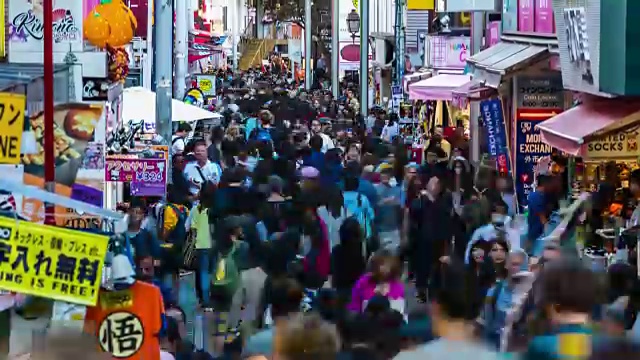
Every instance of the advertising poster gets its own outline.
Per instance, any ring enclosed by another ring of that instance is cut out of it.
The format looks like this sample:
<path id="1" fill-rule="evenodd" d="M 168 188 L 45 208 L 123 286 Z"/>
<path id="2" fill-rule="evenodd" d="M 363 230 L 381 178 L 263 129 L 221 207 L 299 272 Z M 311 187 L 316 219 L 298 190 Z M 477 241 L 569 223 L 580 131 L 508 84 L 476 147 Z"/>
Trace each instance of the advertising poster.
<path id="1" fill-rule="evenodd" d="M 100 150 L 95 148 L 96 140 L 103 142 L 104 140 L 94 138 L 95 129 L 103 121 L 104 105 L 73 104 L 57 105 L 54 111 L 55 131 L 54 129 L 56 164 L 56 193 L 97 205 L 98 191 L 102 193 L 104 180 L 103 169 L 90 169 L 96 166 L 93 162 L 102 162 L 99 158 L 95 156 L 95 152 Z M 43 113 L 40 113 L 30 118 L 32 128 L 36 135 L 39 152 L 35 154 L 22 156 L 24 175 L 23 180 L 25 184 L 43 188 L 44 184 L 44 151 L 43 145 L 44 125 Z M 71 228 L 91 229 L 100 227 L 101 219 L 85 214 L 79 214 L 73 209 L 68 209 L 61 207 L 56 207 L 56 220 L 58 225 Z M 44 205 L 41 201 L 24 196 L 21 214 L 33 222 L 40 223 L 44 222 Z M 86 154 L 90 154 L 93 158 L 85 161 Z M 86 151 L 93 146 L 95 151 Z"/>
<path id="2" fill-rule="evenodd" d="M 108 237 L 104 236 L 23 221 L 18 221 L 8 218 L 0 218 L 0 289 L 85 305 L 94 305 L 97 301 L 101 280 L 101 275 L 108 244 Z"/>
<path id="3" fill-rule="evenodd" d="M 533 191 L 534 177 L 534 169 L 540 159 L 547 156 L 551 155 L 552 150 L 551 146 L 543 142 L 540 132 L 535 126 L 550 117 L 545 115 L 549 111 L 519 110 L 517 115 L 515 141 L 515 175 L 516 191 L 518 202 L 521 208 L 526 207 L 529 194 Z"/>
<path id="4" fill-rule="evenodd" d="M 20 162 L 22 135 L 24 128 L 26 101 L 26 96 L 21 94 L 4 93 L 0 93 L 0 163 L 5 164 L 19 164 Z"/>
<path id="5" fill-rule="evenodd" d="M 480 101 L 480 108 L 487 135 L 487 141 L 490 157 L 496 161 L 497 167 L 496 167 L 500 174 L 507 174 L 511 173 L 509 157 L 509 150 L 501 100 L 499 99 Z"/>
<path id="6" fill-rule="evenodd" d="M 534 32 L 534 8 L 533 4 L 534 0 L 519 0 L 518 3 L 518 31 L 525 32 Z"/>
<path id="7" fill-rule="evenodd" d="M 9 2 L 9 9 L 7 18 L 9 23 L 7 28 L 10 50 L 12 52 L 30 52 L 41 53 L 43 49 L 44 26 L 43 21 L 43 1 L 13 0 L 4 0 Z M 55 52 L 82 51 L 83 41 L 83 0 L 51 0 L 53 4 L 53 46 Z"/>
<path id="8" fill-rule="evenodd" d="M 216 97 L 216 79 L 215 75 L 196 74 L 197 87 L 201 90 L 205 97 Z"/>

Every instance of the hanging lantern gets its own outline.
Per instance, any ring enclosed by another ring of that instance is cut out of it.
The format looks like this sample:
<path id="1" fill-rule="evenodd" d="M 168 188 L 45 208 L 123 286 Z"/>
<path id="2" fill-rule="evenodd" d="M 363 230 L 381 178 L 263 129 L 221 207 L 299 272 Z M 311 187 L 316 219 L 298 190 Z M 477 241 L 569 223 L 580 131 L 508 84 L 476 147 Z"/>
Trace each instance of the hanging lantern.
<path id="1" fill-rule="evenodd" d="M 101 48 L 105 48 L 107 44 L 114 47 L 122 46 L 129 43 L 135 35 L 135 31 L 137 27 L 137 21 L 131 10 L 124 4 L 122 0 L 102 0 L 91 12 L 85 21 L 84 28 L 84 37 L 92 44 Z"/>
<path id="2" fill-rule="evenodd" d="M 89 14 L 84 20 L 83 27 L 84 37 L 90 44 L 102 49 L 106 47 L 106 44 L 111 32 L 109 24 L 106 18 L 99 13 L 94 9 Z"/>

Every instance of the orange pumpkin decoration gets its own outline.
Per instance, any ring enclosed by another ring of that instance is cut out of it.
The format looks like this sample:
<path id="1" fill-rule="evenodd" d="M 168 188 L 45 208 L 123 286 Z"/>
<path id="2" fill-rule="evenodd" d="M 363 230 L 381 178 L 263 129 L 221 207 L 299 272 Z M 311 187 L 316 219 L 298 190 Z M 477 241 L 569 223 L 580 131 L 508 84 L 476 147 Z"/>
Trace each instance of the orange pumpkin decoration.
<path id="1" fill-rule="evenodd" d="M 128 44 L 132 39 L 135 33 L 137 26 L 137 22 L 135 17 L 129 8 L 124 4 L 122 0 L 101 0 L 101 3 L 94 8 L 88 16 L 89 24 L 85 23 L 85 37 L 94 45 L 103 48 L 107 45 L 116 47 Z M 104 31 L 104 27 L 98 19 L 100 18 L 104 19 L 108 26 L 108 34 Z M 88 34 L 93 32 L 97 34 Z"/>
<path id="2" fill-rule="evenodd" d="M 97 47 L 102 49 L 106 47 L 107 41 L 111 33 L 110 26 L 107 19 L 94 10 L 92 10 L 90 14 L 85 18 L 83 26 L 84 38 L 91 44 Z"/>

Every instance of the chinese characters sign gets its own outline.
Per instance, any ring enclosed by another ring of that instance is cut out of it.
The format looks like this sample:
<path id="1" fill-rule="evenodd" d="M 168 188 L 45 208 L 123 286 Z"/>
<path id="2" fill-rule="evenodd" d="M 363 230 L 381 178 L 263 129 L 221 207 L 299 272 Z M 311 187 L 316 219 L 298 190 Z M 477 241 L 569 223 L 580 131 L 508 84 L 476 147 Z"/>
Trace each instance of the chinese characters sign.
<path id="1" fill-rule="evenodd" d="M 44 32 L 42 0 L 29 1 L 25 0 L 9 0 L 8 26 L 10 46 L 10 51 L 29 52 L 42 52 Z M 82 51 L 82 0 L 53 0 L 53 32 L 54 52 Z"/>
<path id="2" fill-rule="evenodd" d="M 25 95 L 6 93 L 0 93 L 0 163 L 5 164 L 20 164 L 22 134 L 24 129 L 26 99 Z"/>
<path id="3" fill-rule="evenodd" d="M 0 289 L 38 296 L 85 305 L 92 305 L 97 302 L 102 270 L 109 237 L 27 222 L 17 222 L 12 219 L 0 218 Z"/>
<path id="4" fill-rule="evenodd" d="M 487 141 L 491 158 L 496 160 L 497 166 L 497 170 L 502 174 L 506 174 L 510 173 L 510 167 L 509 160 L 507 139 L 501 100 L 500 99 L 484 100 L 480 103 L 480 107 L 483 120 L 487 133 Z"/>
<path id="5" fill-rule="evenodd" d="M 536 125 L 552 116 L 538 117 L 542 113 L 531 110 L 526 112 L 519 110 L 517 115 L 515 133 L 515 178 L 517 199 L 520 206 L 526 206 L 529 194 L 533 191 L 534 175 L 534 169 L 540 159 L 551 154 L 552 148 L 551 146 L 543 142 L 540 132 Z"/>
<path id="6" fill-rule="evenodd" d="M 164 159 L 150 158 L 144 158 L 121 156 L 106 156 L 106 172 L 105 170 L 106 181 L 123 182 L 142 182 L 166 184 L 165 171 L 166 162 Z"/>

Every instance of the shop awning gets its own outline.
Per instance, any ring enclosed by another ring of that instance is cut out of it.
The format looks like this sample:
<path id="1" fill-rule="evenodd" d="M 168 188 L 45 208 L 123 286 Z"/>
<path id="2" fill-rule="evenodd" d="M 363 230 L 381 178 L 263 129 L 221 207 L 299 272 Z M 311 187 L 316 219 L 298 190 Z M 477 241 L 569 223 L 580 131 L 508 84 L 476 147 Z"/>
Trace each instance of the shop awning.
<path id="1" fill-rule="evenodd" d="M 427 70 L 429 71 L 421 71 L 410 74 L 404 76 L 403 81 L 403 89 L 406 94 L 408 91 L 408 86 L 413 83 L 423 80 L 432 76 L 432 71 Z"/>
<path id="2" fill-rule="evenodd" d="M 553 147 L 574 155 L 579 155 L 582 147 L 588 139 L 629 125 L 640 120 L 640 103 L 627 100 L 610 99 L 612 100 L 601 100 L 583 104 L 563 112 L 537 125 L 545 142 Z"/>
<path id="3" fill-rule="evenodd" d="M 461 108 L 466 108 L 469 102 L 472 101 L 483 100 L 492 96 L 498 92 L 496 90 L 483 85 L 480 81 L 475 79 L 453 90 L 452 93 L 453 97 L 452 102 L 454 106 Z"/>
<path id="4" fill-rule="evenodd" d="M 461 86 L 471 81 L 471 77 L 468 75 L 441 74 L 409 85 L 409 98 L 412 100 L 440 100 L 449 101 L 453 100 L 453 91 Z"/>
<path id="5" fill-rule="evenodd" d="M 471 67 L 473 78 L 481 82 L 485 85 L 497 89 L 501 82 L 504 76 L 519 70 L 533 63 L 543 60 L 551 55 L 548 47 L 508 42 L 501 42 L 467 59 L 467 64 Z"/>

